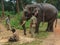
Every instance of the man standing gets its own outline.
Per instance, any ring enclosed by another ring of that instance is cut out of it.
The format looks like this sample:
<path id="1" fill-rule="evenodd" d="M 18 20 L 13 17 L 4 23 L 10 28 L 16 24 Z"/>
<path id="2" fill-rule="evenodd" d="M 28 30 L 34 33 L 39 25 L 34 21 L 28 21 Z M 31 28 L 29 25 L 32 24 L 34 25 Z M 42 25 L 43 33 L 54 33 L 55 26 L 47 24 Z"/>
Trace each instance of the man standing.
<path id="1" fill-rule="evenodd" d="M 31 36 L 34 37 L 35 37 L 35 34 L 34 34 L 36 27 L 37 21 L 36 14 L 37 13 L 33 14 L 30 20 L 31 21 L 30 24 L 30 28 Z"/>
<path id="2" fill-rule="evenodd" d="M 10 18 L 9 14 L 6 18 L 6 26 L 9 31 L 11 29 L 10 22 Z"/>

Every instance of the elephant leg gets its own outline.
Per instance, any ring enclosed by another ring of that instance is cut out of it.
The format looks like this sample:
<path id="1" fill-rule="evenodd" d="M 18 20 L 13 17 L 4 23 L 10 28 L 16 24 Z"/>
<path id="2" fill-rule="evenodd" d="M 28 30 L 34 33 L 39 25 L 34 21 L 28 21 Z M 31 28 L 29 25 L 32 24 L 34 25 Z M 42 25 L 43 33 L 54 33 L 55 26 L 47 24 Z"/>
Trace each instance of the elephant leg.
<path id="1" fill-rule="evenodd" d="M 50 27 L 50 31 L 53 32 L 53 22 Z"/>
<path id="2" fill-rule="evenodd" d="M 45 31 L 52 32 L 53 32 L 53 22 L 48 22 L 47 30 Z"/>
<path id="3" fill-rule="evenodd" d="M 39 33 L 39 24 L 41 23 L 37 23 L 35 31 L 35 33 Z"/>

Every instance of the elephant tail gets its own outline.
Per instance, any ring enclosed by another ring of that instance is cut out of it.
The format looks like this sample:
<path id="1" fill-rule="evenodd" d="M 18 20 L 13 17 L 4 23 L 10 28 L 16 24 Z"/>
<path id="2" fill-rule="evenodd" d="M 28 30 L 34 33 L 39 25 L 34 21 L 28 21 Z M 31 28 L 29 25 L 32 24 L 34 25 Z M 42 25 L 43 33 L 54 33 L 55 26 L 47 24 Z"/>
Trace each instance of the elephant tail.
<path id="1" fill-rule="evenodd" d="M 55 27 L 56 29 L 57 23 L 57 19 L 56 17 Z"/>
<path id="2" fill-rule="evenodd" d="M 56 17 L 55 20 L 56 18 L 55 22 L 56 20 L 55 25 L 55 29 L 57 26 L 57 15 L 59 14 L 56 14 Z"/>

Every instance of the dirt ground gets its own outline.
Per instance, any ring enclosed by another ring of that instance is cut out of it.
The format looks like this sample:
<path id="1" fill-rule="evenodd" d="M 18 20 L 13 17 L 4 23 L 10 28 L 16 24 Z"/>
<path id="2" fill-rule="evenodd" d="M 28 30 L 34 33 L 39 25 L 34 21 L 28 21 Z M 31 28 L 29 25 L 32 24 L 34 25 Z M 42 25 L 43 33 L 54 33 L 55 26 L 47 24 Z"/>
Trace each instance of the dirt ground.
<path id="1" fill-rule="evenodd" d="M 60 45 L 60 19 L 58 19 L 57 25 L 56 29 L 54 26 L 54 31 L 51 35 L 47 36 L 49 37 L 47 38 L 43 41 L 42 45 Z M 0 43 L 3 43 L 8 42 L 8 39 L 10 35 L 11 37 L 12 33 L 11 31 L 7 31 L 6 27 L 1 23 L 0 24 Z M 18 33 L 20 38 L 20 42 L 19 40 L 20 44 L 28 42 L 31 42 L 35 40 L 35 38 L 31 38 L 31 36 L 27 30 L 27 34 L 29 35 L 25 36 L 23 35 L 23 31 L 21 30 L 17 30 L 16 33 Z"/>
<path id="2" fill-rule="evenodd" d="M 47 37 L 49 38 L 47 38 L 43 41 L 43 45 L 60 45 L 60 19 L 58 19 L 57 26 L 58 27 L 54 28 L 54 32 L 50 35 Z"/>
<path id="3" fill-rule="evenodd" d="M 2 45 L 7 42 L 8 42 L 9 37 L 13 34 L 12 33 L 9 29 L 8 31 L 5 26 L 0 22 L 0 44 Z M 31 36 L 27 30 L 27 34 L 29 34 L 25 36 L 23 32 L 23 30 L 18 30 L 17 28 L 16 32 L 19 36 L 19 42 L 20 44 L 25 43 L 29 42 L 27 43 L 34 41 L 35 39 L 36 38 L 31 38 Z"/>

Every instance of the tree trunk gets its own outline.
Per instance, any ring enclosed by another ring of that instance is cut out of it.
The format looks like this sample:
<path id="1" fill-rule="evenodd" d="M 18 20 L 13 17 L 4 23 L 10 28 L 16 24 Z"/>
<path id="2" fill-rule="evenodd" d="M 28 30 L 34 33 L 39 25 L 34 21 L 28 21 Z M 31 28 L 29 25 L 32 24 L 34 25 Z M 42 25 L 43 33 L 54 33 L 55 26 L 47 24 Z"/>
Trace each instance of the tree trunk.
<path id="1" fill-rule="evenodd" d="M 1 0 L 2 8 L 2 17 L 4 17 L 4 0 Z"/>
<path id="2" fill-rule="evenodd" d="M 19 13 L 19 5 L 18 0 L 16 0 L 16 4 L 17 8 L 16 7 L 17 10 L 18 15 Z"/>

